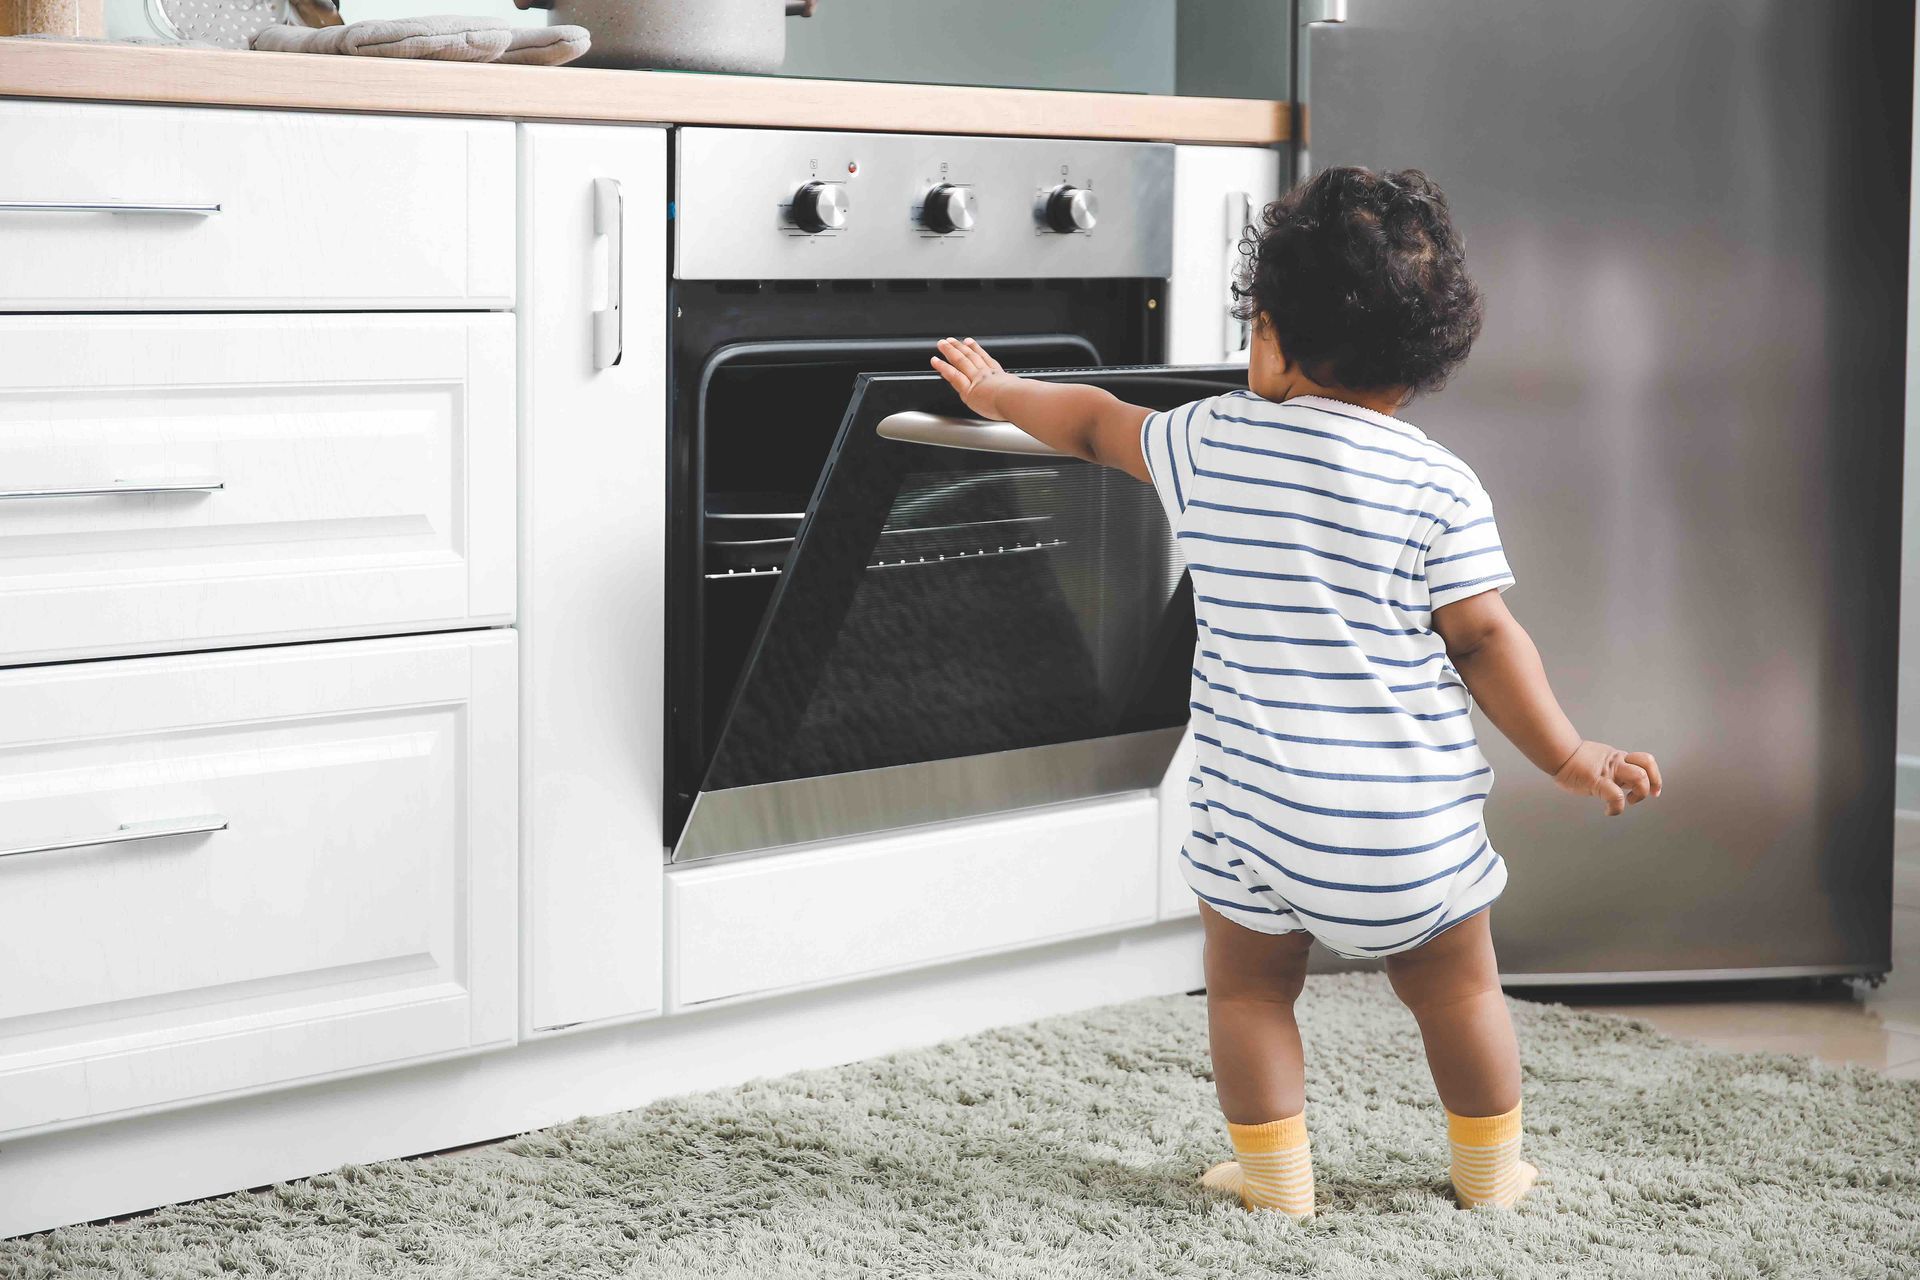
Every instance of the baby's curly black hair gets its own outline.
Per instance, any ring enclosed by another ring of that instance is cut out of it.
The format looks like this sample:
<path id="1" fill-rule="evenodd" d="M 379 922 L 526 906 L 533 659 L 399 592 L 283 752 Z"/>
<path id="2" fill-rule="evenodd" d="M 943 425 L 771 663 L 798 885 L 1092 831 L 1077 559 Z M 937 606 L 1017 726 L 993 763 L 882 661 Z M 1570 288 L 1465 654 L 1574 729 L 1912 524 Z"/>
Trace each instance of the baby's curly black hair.
<path id="1" fill-rule="evenodd" d="M 1286 356 L 1320 384 L 1364 390 L 1406 388 L 1415 393 L 1437 390 L 1466 358 L 1482 326 L 1482 298 L 1465 271 L 1463 240 L 1452 223 L 1445 194 L 1418 170 L 1377 173 L 1357 166 L 1327 169 L 1265 208 L 1261 227 L 1249 228 L 1239 247 L 1245 260 L 1234 288 L 1236 317 L 1252 322 L 1264 314 Z"/>

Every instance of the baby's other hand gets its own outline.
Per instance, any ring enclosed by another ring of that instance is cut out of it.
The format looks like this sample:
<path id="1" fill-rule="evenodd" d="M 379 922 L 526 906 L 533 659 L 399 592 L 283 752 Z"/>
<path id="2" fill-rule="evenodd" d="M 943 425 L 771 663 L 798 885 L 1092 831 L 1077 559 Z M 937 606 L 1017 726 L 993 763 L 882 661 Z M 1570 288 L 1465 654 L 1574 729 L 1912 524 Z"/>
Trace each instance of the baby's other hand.
<path id="1" fill-rule="evenodd" d="M 952 385 L 968 408 L 985 418 L 998 420 L 1004 417 L 995 407 L 995 391 L 1013 378 L 974 339 L 959 340 L 947 337 L 936 344 L 940 354 L 931 360 L 932 367 Z"/>
<path id="2" fill-rule="evenodd" d="M 1659 765 L 1651 753 L 1622 751 L 1600 742 L 1584 741 L 1554 775 L 1555 784 L 1575 794 L 1603 799 L 1607 816 L 1617 816 L 1630 806 L 1661 794 L 1663 787 Z"/>

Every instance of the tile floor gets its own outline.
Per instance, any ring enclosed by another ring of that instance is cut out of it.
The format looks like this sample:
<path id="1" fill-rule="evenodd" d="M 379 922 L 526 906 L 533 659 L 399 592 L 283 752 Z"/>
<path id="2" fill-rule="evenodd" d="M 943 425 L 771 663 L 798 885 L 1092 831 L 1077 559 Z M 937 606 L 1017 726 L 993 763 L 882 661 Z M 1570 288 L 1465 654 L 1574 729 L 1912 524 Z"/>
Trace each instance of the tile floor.
<path id="1" fill-rule="evenodd" d="M 1880 988 L 1830 991 L 1801 998 L 1751 999 L 1708 999 L 1680 996 L 1655 1003 L 1580 1003 L 1584 1006 L 1642 1018 L 1667 1034 L 1721 1048 L 1744 1051 L 1770 1050 L 1806 1055 L 1828 1062 L 1861 1064 L 1895 1078 L 1920 1079 L 1920 814 L 1896 819 L 1893 942 L 1893 971 Z"/>

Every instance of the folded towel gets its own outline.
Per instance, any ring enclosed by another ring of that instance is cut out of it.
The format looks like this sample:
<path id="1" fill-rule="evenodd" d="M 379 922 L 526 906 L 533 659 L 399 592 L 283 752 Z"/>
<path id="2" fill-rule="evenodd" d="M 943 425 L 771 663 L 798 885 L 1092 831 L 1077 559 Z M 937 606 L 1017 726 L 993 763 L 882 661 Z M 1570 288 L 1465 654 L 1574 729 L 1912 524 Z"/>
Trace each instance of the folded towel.
<path id="1" fill-rule="evenodd" d="M 446 15 L 407 19 L 369 20 L 319 29 L 282 25 L 270 26 L 254 37 L 253 46 L 256 50 L 484 62 L 496 61 L 513 43 L 514 30 L 498 20 Z"/>
<path id="2" fill-rule="evenodd" d="M 572 25 L 556 25 L 545 27 L 519 28 L 514 30 L 512 43 L 495 61 L 505 64 L 558 65 L 570 62 L 584 55 L 590 49 L 590 33 L 583 27 Z"/>

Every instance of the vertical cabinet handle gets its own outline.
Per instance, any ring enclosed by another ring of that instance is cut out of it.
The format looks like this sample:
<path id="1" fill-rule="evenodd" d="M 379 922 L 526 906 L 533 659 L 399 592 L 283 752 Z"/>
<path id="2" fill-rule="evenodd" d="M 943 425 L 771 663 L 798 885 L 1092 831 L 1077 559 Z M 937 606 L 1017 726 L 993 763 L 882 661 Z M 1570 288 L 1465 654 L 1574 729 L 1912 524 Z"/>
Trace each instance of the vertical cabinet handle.
<path id="1" fill-rule="evenodd" d="M 1253 202 L 1249 192 L 1236 191 L 1227 193 L 1225 219 L 1225 277 L 1227 284 L 1225 306 L 1225 353 L 1235 355 L 1249 350 L 1251 327 L 1250 321 L 1240 320 L 1233 314 L 1236 300 L 1233 295 L 1232 288 L 1242 262 L 1239 246 L 1253 220 Z"/>
<path id="2" fill-rule="evenodd" d="M 606 369 L 619 365 L 623 354 L 622 282 L 623 278 L 623 195 L 620 183 L 615 179 L 599 178 L 594 180 L 594 230 L 596 235 L 607 239 L 607 307 L 594 312 L 593 342 L 595 369 Z"/>

